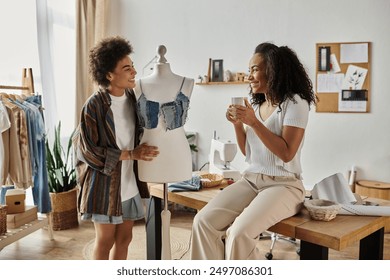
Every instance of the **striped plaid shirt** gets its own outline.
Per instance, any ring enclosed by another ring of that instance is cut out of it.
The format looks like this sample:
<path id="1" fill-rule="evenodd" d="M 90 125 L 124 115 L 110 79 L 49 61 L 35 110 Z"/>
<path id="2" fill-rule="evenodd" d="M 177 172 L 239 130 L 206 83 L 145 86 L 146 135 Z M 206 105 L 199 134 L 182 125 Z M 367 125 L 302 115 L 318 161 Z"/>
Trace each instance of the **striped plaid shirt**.
<path id="1" fill-rule="evenodd" d="M 115 129 L 113 114 L 111 107 L 111 99 L 107 90 L 103 89 L 98 89 L 87 101 L 83 107 L 79 126 L 73 140 L 76 153 L 76 166 L 78 183 L 80 187 L 80 193 L 78 201 L 79 212 L 82 214 L 86 213 L 93 214 L 100 214 L 112 216 L 118 216 L 122 215 L 120 191 L 121 167 L 121 162 L 119 159 L 121 152 L 116 142 Z M 146 183 L 138 181 L 137 161 L 134 161 L 134 170 L 139 191 L 142 198 L 149 197 L 149 192 Z M 139 144 L 140 136 L 143 130 L 139 125 L 137 116 L 135 116 L 136 124 L 135 146 Z M 126 90 L 126 94 L 129 98 L 129 101 L 135 103 L 136 99 L 133 90 Z"/>

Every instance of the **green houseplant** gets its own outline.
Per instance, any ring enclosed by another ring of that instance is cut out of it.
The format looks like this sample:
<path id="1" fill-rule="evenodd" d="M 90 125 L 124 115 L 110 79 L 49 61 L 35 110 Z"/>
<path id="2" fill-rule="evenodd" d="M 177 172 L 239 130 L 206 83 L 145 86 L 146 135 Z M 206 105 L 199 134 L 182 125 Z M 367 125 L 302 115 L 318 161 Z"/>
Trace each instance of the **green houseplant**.
<path id="1" fill-rule="evenodd" d="M 46 159 L 48 175 L 48 183 L 50 192 L 55 193 L 59 193 L 68 191 L 76 187 L 77 184 L 76 179 L 76 173 L 75 169 L 72 165 L 71 159 L 72 137 L 75 131 L 74 130 L 68 140 L 66 150 L 64 150 L 61 144 L 61 121 L 55 129 L 54 141 L 51 149 L 47 137 L 45 142 L 46 148 Z"/>
<path id="2" fill-rule="evenodd" d="M 187 135 L 186 133 L 186 137 L 189 143 L 190 149 L 193 152 L 198 152 L 198 148 L 197 145 L 192 142 L 193 140 L 194 142 L 195 138 L 196 135 L 192 133 L 188 133 Z"/>
<path id="3" fill-rule="evenodd" d="M 194 133 L 186 132 L 186 137 L 189 144 L 190 149 L 192 158 L 192 167 L 193 171 L 197 169 L 196 168 L 197 162 L 196 164 L 197 158 L 196 153 L 198 152 L 198 148 L 196 144 L 195 145 L 196 138 L 196 134 Z"/>
<path id="4" fill-rule="evenodd" d="M 72 157 L 72 138 L 75 131 L 73 131 L 67 143 L 66 150 L 61 146 L 61 121 L 55 129 L 54 141 L 52 147 L 50 147 L 47 137 L 45 142 L 46 150 L 46 159 L 49 189 L 52 208 L 51 217 L 51 223 L 53 230 L 61 230 L 73 228 L 78 226 L 77 197 L 77 191 L 76 171 L 72 164 L 71 155 Z"/>

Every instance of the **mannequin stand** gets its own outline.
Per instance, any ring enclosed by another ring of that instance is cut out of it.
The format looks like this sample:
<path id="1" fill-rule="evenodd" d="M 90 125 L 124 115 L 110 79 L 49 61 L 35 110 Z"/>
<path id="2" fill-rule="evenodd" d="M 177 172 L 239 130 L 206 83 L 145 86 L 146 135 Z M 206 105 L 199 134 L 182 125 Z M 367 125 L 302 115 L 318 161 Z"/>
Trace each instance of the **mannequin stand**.
<path id="1" fill-rule="evenodd" d="M 168 209 L 168 185 L 169 184 L 165 183 L 163 184 L 164 190 L 164 211 L 163 209 L 161 213 L 162 229 L 162 244 L 161 259 L 164 260 L 170 260 L 172 259 L 171 254 L 170 231 L 170 225 L 171 213 Z"/>

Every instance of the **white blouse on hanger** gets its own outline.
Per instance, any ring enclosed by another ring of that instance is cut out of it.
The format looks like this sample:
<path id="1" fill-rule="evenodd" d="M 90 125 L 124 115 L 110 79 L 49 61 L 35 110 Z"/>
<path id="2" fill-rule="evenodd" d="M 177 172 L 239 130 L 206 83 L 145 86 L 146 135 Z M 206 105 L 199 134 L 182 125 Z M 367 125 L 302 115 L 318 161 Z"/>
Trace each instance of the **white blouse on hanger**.
<path id="1" fill-rule="evenodd" d="M 4 145 L 2 137 L 2 133 L 9 129 L 11 124 L 9 119 L 8 114 L 1 100 L 0 101 L 0 133 L 1 131 L 0 140 L 0 182 L 4 181 L 3 180 L 4 174 L 3 168 L 4 162 Z"/>

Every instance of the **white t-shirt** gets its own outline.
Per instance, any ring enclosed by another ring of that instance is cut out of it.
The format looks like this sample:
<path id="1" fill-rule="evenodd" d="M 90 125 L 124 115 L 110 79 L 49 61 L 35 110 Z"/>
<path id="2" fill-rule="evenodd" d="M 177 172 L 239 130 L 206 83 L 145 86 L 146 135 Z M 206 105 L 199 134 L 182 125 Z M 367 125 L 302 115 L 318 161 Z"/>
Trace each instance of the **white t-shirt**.
<path id="1" fill-rule="evenodd" d="M 301 179 L 302 168 L 300 160 L 301 150 L 303 145 L 304 139 L 302 141 L 294 158 L 290 162 L 285 163 L 278 157 L 274 154 L 266 147 L 255 133 L 252 128 L 248 127 L 246 133 L 246 161 L 251 165 L 244 171 L 256 173 L 260 173 L 271 176 L 296 176 Z M 278 106 L 269 118 L 264 121 L 260 118 L 258 107 L 256 110 L 256 116 L 260 122 L 268 128 L 272 132 L 280 136 L 282 133 L 283 126 L 291 126 L 305 129 L 308 123 L 309 105 L 307 101 L 303 99 L 298 95 L 294 95 L 295 102 L 288 99 L 280 105 L 282 109 L 281 112 Z"/>
<path id="2" fill-rule="evenodd" d="M 121 95 L 123 96 L 117 97 L 110 94 L 111 100 L 111 109 L 113 113 L 115 126 L 116 141 L 118 146 L 121 150 L 134 150 L 135 121 L 134 116 L 135 115 L 134 111 L 135 109 L 128 100 L 126 94 Z M 122 160 L 121 179 L 121 194 L 122 202 L 127 200 L 135 196 L 139 193 L 133 168 L 134 160 Z"/>
<path id="3" fill-rule="evenodd" d="M 9 117 L 6 109 L 1 101 L 0 102 L 0 182 L 4 181 L 3 180 L 4 174 L 3 170 L 4 162 L 4 146 L 2 137 L 2 133 L 8 129 L 9 129 L 11 124 L 10 123 Z"/>

